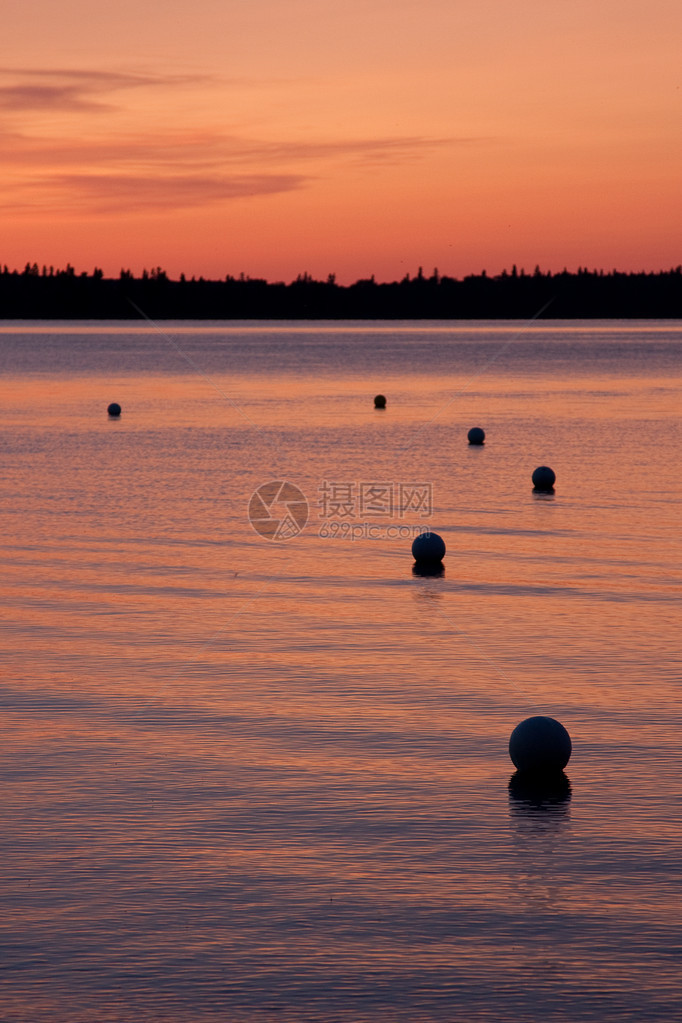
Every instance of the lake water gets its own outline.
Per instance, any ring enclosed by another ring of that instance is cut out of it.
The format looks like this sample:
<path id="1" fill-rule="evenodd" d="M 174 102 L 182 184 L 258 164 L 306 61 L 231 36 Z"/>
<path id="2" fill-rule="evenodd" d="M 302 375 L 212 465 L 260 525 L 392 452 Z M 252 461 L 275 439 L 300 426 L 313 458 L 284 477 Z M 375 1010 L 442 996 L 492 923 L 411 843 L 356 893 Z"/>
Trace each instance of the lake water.
<path id="1" fill-rule="evenodd" d="M 5 323 L 0 325 L 2 616 L 2 882 L 0 1003 L 2 1023 L 97 1023 L 455 1021 L 666 1021 L 682 1018 L 682 874 L 680 576 L 682 322 L 537 322 L 532 323 L 202 324 Z M 563 785 L 540 794 L 518 784 L 506 747 L 516 723 L 537 713 L 555 715 L 570 731 L 574 748 Z M 270 481 L 290 481 L 303 497 L 269 508 L 290 538 L 266 539 L 248 521 L 250 495 Z M 448 548 L 442 577 L 413 573 L 411 536 L 428 526 L 442 534 Z M 546 463 L 558 474 L 554 495 L 533 494 L 531 470 Z M 487 431 L 484 447 L 468 446 L 467 430 L 477 424 Z M 112 400 L 124 407 L 118 421 L 105 413 Z M 384 412 L 372 407 L 377 391 L 388 396 Z"/>

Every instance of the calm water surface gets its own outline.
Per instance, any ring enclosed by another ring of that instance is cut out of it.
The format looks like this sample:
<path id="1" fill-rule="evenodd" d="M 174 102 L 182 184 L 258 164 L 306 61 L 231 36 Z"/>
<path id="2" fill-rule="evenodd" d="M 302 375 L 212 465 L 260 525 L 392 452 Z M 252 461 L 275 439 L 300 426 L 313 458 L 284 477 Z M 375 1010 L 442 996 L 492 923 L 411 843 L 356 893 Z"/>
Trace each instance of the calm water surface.
<path id="1" fill-rule="evenodd" d="M 544 323 L 342 324 L 7 324 L 0 326 L 2 615 L 2 884 L 0 1002 L 2 1023 L 181 1023 L 196 1021 L 603 1021 L 682 1019 L 682 865 L 680 653 L 680 557 L 682 322 Z M 568 727 L 575 745 L 564 785 L 549 793 L 530 792 L 515 780 L 506 747 L 513 726 L 535 712 L 555 715 Z M 310 507 L 306 529 L 290 540 L 264 540 L 248 522 L 247 505 L 256 487 L 285 478 L 300 488 Z M 443 577 L 414 575 L 410 535 L 427 524 L 442 534 L 448 547 Z M 556 494 L 534 496 L 529 475 L 541 463 L 557 471 Z M 484 448 L 465 442 L 473 424 L 487 430 Z M 422 507 L 400 507 L 400 495 L 431 495 Z M 106 417 L 110 400 L 124 406 L 120 421 Z M 371 398 L 381 390 L 388 409 L 375 412 Z"/>

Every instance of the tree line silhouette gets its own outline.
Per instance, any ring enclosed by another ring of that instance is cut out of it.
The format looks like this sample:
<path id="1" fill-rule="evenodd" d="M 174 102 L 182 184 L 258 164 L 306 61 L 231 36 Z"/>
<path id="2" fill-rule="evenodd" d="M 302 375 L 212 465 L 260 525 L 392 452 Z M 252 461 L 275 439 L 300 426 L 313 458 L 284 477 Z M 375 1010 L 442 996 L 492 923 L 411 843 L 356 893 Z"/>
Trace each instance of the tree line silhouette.
<path id="1" fill-rule="evenodd" d="M 337 283 L 334 273 L 321 282 L 305 272 L 288 284 L 243 275 L 216 280 L 184 276 L 175 281 L 159 266 L 138 276 L 123 268 L 118 278 L 105 278 L 102 269 L 78 273 L 69 263 L 64 270 L 32 263 L 19 272 L 4 266 L 0 272 L 0 319 L 132 319 L 144 316 L 154 319 L 382 319 L 605 318 L 677 318 L 682 316 L 682 265 L 662 272 L 627 272 L 579 269 L 575 272 L 543 272 L 537 266 L 532 274 L 513 268 L 491 277 L 484 271 L 458 279 L 434 272 L 426 277 L 420 267 L 417 274 L 389 283 L 378 283 L 373 276 L 345 286 Z"/>

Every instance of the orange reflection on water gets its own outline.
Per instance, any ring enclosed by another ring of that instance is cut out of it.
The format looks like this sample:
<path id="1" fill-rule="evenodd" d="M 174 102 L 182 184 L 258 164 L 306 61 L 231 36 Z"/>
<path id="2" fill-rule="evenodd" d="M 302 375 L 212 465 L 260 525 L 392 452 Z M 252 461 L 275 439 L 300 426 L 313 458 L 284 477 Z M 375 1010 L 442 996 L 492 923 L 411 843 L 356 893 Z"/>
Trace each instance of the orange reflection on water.
<path id="1" fill-rule="evenodd" d="M 655 1020 L 670 1001 L 680 829 L 675 807 L 679 761 L 675 508 L 680 496 L 677 476 L 662 484 L 650 437 L 673 429 L 672 376 L 582 375 L 482 375 L 462 392 L 476 365 L 428 371 L 397 355 L 392 377 L 377 373 L 390 401 L 381 416 L 370 405 L 379 383 L 342 366 L 335 375 L 219 372 L 214 381 L 238 403 L 241 413 L 204 378 L 158 373 L 14 380 L 6 409 L 2 536 L 4 546 L 5 790 L 6 927 L 15 947 L 8 1005 L 58 1020 L 109 1018 L 110 991 L 122 990 L 140 1018 L 192 1019 L 191 1004 L 239 1021 L 276 1009 L 284 1019 L 352 1017 L 451 1020 L 453 1011 L 497 1020 L 502 999 L 522 1012 L 560 998 L 576 1019 L 615 1018 L 631 1010 Z M 448 548 L 443 576 L 414 575 L 409 539 L 325 539 L 318 491 L 322 481 L 430 482 L 434 508 L 425 521 L 443 534 Z M 518 721 L 536 712 L 557 715 L 571 731 L 570 791 L 544 800 L 510 789 L 509 734 Z M 303 488 L 311 509 L 304 533 L 281 544 L 261 539 L 245 514 L 255 487 L 284 476 Z M 555 467 L 558 485 L 551 501 L 534 497 L 529 473 L 542 462 Z M 486 425 L 486 446 L 474 452 L 464 438 L 473 421 Z M 124 405 L 120 422 L 106 419 L 108 400 Z"/>

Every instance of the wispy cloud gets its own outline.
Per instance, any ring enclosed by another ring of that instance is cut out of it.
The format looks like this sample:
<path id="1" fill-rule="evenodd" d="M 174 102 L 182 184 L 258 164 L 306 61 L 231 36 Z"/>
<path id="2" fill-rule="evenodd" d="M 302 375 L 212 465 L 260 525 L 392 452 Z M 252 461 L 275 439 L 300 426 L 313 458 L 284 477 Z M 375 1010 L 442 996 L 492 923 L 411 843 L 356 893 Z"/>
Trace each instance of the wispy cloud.
<path id="1" fill-rule="evenodd" d="M 153 212 L 204 206 L 225 201 L 291 191 L 303 187 L 307 180 L 303 175 L 287 174 L 247 174 L 239 176 L 187 175 L 177 174 L 164 177 L 135 176 L 126 174 L 66 174 L 44 179 L 33 186 L 47 204 L 58 198 L 62 210 L 71 213 L 84 208 L 98 213 L 135 212 L 142 210 Z"/>
<path id="2" fill-rule="evenodd" d="M 117 166 L 140 167 L 171 165 L 180 172 L 229 166 L 298 165 L 314 162 L 349 160 L 356 163 L 390 163 L 410 161 L 435 150 L 473 145 L 487 140 L 471 137 L 436 138 L 425 136 L 407 136 L 330 140 L 317 139 L 285 140 L 252 139 L 215 131 L 198 131 L 192 129 L 164 132 L 90 134 L 87 138 L 62 136 L 59 140 L 42 138 L 17 131 L 0 134 L 9 144 L 3 146 L 3 163 L 7 165 L 34 165 L 108 167 Z"/>
<path id="3" fill-rule="evenodd" d="M 401 136 L 359 139 L 343 139 L 335 141 L 315 140 L 284 142 L 250 143 L 242 139 L 234 151 L 235 158 L 247 160 L 254 159 L 278 162 L 285 160 L 322 160 L 343 158 L 362 163 L 395 163 L 414 159 L 421 154 L 437 149 L 470 143 L 477 140 L 470 138 L 436 138 L 424 136 Z"/>
<path id="4" fill-rule="evenodd" d="M 242 198 L 298 190 L 319 179 L 332 177 L 340 165 L 375 165 L 416 160 L 435 148 L 453 143 L 446 140 L 411 138 L 348 140 L 336 142 L 267 142 L 211 134 L 79 139 L 42 140 L 7 134 L 0 136 L 4 142 L 6 177 L 0 185 L 0 208 L 16 214 L 49 208 L 53 214 L 130 212 L 145 209 L 151 212 L 205 206 Z"/>
<path id="5" fill-rule="evenodd" d="M 224 89 L 259 84 L 199 75 L 174 75 L 83 69 L 0 68 L 0 109 L 6 112 L 4 129 L 0 126 L 0 147 L 4 172 L 0 185 L 0 208 L 19 214 L 51 209 L 56 215 L 107 213 L 145 209 L 152 212 L 211 205 L 239 199 L 302 189 L 316 180 L 333 177 L 342 168 L 379 168 L 391 165 L 415 163 L 442 149 L 470 146 L 485 140 L 473 137 L 385 136 L 335 139 L 312 133 L 298 139 L 253 138 L 216 126 L 225 96 Z M 41 113 L 100 113 L 115 108 L 113 102 L 123 90 L 168 89 L 197 85 L 218 89 L 220 100 L 214 107 L 213 123 L 202 127 L 180 123 L 173 129 L 155 124 L 148 130 L 130 127 L 149 120 L 148 106 L 136 98 L 125 102 L 134 118 L 94 117 L 85 131 L 78 117 L 73 128 L 65 128 L 69 122 L 40 117 Z M 21 120 L 9 114 L 23 113 Z"/>
<path id="6" fill-rule="evenodd" d="M 158 75 L 78 69 L 41 69 L 0 67 L 0 108 L 12 112 L 24 112 L 42 110 L 74 112 L 105 112 L 115 108 L 111 102 L 106 102 L 106 98 L 126 89 L 180 87 L 207 81 L 207 76 L 193 75 Z"/>

